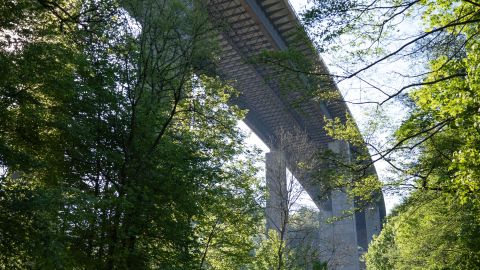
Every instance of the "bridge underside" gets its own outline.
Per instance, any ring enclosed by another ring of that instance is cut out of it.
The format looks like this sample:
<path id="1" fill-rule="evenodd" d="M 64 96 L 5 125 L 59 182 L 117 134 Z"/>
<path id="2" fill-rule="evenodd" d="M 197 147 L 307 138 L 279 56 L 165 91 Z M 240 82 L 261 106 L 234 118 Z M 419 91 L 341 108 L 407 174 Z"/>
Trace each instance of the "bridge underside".
<path id="1" fill-rule="evenodd" d="M 299 74 L 287 73 L 280 68 L 252 63 L 251 59 L 265 51 L 276 51 L 294 48 L 309 59 L 313 59 L 318 69 L 324 73 L 328 73 L 326 66 L 312 47 L 287 0 L 207 0 L 210 14 L 213 20 L 223 27 L 219 36 L 222 52 L 217 65 L 224 78 L 240 91 L 240 95 L 234 102 L 241 107 L 249 110 L 245 122 L 263 141 L 274 152 L 281 152 L 285 159 L 285 163 L 304 187 L 326 218 L 341 214 L 342 210 L 347 210 L 353 207 L 353 202 L 349 202 L 343 192 L 335 192 L 331 194 L 329 201 L 322 200 L 319 188 L 309 180 L 308 175 L 295 168 L 300 158 L 294 152 L 298 149 L 307 145 L 310 150 L 329 149 L 336 152 L 350 153 L 350 147 L 345 143 L 333 140 L 324 131 L 324 117 L 330 118 L 337 117 L 343 120 L 349 112 L 344 102 L 328 103 L 314 100 L 308 96 L 309 81 Z M 343 235 L 342 241 L 349 242 L 349 247 L 353 245 L 356 262 L 350 262 L 342 266 L 338 265 L 332 269 L 359 269 L 357 245 L 366 250 L 368 242 L 374 233 L 378 233 L 385 210 L 382 200 L 370 210 L 358 213 L 349 220 L 340 222 L 336 225 L 326 226 L 327 230 L 323 235 Z M 281 145 L 281 137 L 287 132 L 292 130 L 288 145 Z M 327 78 L 324 85 L 337 92 L 335 84 Z M 299 82 L 295 84 L 285 84 L 286 81 Z"/>
<path id="2" fill-rule="evenodd" d="M 344 118 L 348 108 L 342 103 L 326 104 L 305 99 L 305 93 L 300 89 L 286 89 L 280 82 L 285 81 L 285 71 L 264 66 L 247 63 L 249 59 L 259 55 L 262 51 L 283 50 L 292 47 L 301 52 L 311 59 L 317 59 L 318 64 L 328 73 L 320 58 L 312 50 L 311 46 L 302 39 L 299 39 L 300 27 L 293 12 L 287 2 L 276 0 L 257 1 L 253 0 L 210 0 L 212 18 L 226 25 L 220 39 L 224 51 L 218 64 L 221 71 L 226 77 L 234 81 L 234 85 L 241 90 L 241 94 L 236 103 L 250 110 L 247 119 L 249 126 L 271 147 L 275 147 L 273 137 L 282 130 L 294 127 L 305 131 L 311 140 L 320 146 L 332 141 L 325 133 L 323 127 L 323 116 Z"/>

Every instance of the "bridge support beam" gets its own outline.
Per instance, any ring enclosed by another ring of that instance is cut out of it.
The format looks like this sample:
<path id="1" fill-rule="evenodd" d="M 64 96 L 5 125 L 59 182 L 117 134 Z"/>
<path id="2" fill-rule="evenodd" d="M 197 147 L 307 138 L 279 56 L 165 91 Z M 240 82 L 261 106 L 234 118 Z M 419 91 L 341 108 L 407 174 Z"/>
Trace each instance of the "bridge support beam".
<path id="1" fill-rule="evenodd" d="M 328 262 L 329 269 L 338 270 L 360 270 L 358 247 L 357 246 L 357 236 L 355 215 L 351 215 L 338 221 L 331 223 L 327 221 L 333 217 L 342 217 L 347 210 L 353 209 L 354 203 L 347 195 L 345 191 L 341 190 L 335 190 L 330 193 L 329 198 L 322 203 L 319 216 L 320 220 L 320 227 L 321 255 L 321 260 Z M 349 159 L 349 146 L 344 142 L 336 141 L 328 144 L 329 149 L 338 154 L 345 155 L 345 159 Z"/>
<path id="2" fill-rule="evenodd" d="M 266 205 L 266 217 L 267 225 L 266 223 L 267 230 L 275 230 L 280 233 L 286 233 L 286 227 L 288 215 L 288 198 L 286 168 L 286 162 L 285 153 L 281 151 L 272 151 L 266 154 L 266 184 L 269 192 L 269 196 Z"/>

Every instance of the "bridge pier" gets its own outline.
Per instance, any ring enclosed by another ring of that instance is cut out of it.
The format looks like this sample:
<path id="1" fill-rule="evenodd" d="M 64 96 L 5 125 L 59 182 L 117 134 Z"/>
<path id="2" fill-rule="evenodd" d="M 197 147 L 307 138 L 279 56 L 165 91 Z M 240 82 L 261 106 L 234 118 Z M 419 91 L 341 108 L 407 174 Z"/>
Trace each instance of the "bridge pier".
<path id="1" fill-rule="evenodd" d="M 378 235 L 380 233 L 382 225 L 382 220 L 379 207 L 376 204 L 365 210 L 366 222 L 366 228 L 367 232 L 366 233 L 368 242 L 372 239 L 374 235 Z"/>
<path id="2" fill-rule="evenodd" d="M 275 230 L 280 233 L 286 233 L 286 228 L 288 216 L 288 197 L 285 153 L 282 151 L 272 151 L 266 154 L 265 164 L 266 166 L 266 183 L 269 194 L 266 204 L 266 226 L 267 232 L 270 230 Z"/>
<path id="3" fill-rule="evenodd" d="M 320 260 L 327 263 L 330 270 L 356 270 L 365 269 L 365 265 L 360 262 L 360 257 L 368 249 L 368 244 L 376 233 L 380 232 L 384 215 L 383 203 L 382 199 L 372 204 L 363 211 L 353 212 L 357 202 L 349 197 L 345 189 L 332 190 L 323 200 L 318 195 L 316 203 L 319 209 L 319 220 L 320 226 L 318 232 L 312 233 L 316 236 L 309 236 L 314 245 Z M 266 204 L 266 229 L 276 231 L 283 241 L 290 237 L 288 225 L 290 212 L 289 198 L 292 192 L 286 173 L 288 161 L 292 162 L 292 157 L 286 151 L 271 151 L 265 155 L 266 177 L 266 184 L 269 194 Z M 350 146 L 344 141 L 335 141 L 328 144 L 330 150 L 344 158 L 347 163 L 351 159 Z M 315 186 L 309 184 L 307 172 L 296 171 L 300 181 L 313 198 L 320 193 L 315 191 Z M 330 222 L 333 218 L 339 218 L 335 222 Z"/>
<path id="4" fill-rule="evenodd" d="M 349 198 L 344 190 L 335 190 L 330 193 L 330 197 L 321 203 L 319 216 L 320 224 L 319 238 L 321 242 L 321 260 L 328 263 L 328 269 L 339 270 L 360 270 L 357 234 L 357 229 L 355 217 L 353 214 L 332 223 L 327 222 L 333 217 L 341 217 L 345 215 L 344 212 L 354 208 L 354 202 Z M 347 160 L 349 159 L 350 151 L 347 143 L 339 141 L 335 141 L 328 144 L 330 150 L 338 154 L 344 155 Z"/>

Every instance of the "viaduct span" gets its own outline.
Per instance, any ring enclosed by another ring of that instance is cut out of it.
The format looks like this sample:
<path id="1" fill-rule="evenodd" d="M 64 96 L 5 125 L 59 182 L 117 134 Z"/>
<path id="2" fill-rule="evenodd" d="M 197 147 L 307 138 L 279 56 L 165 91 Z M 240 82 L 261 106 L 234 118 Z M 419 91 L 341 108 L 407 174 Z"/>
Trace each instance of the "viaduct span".
<path id="1" fill-rule="evenodd" d="M 328 71 L 322 60 L 312 47 L 308 39 L 298 39 L 299 32 L 306 37 L 293 10 L 287 0 L 207 0 L 209 12 L 213 19 L 225 25 L 220 35 L 222 53 L 217 64 L 222 75 L 234 85 L 242 94 L 233 102 L 248 110 L 245 122 L 267 145 L 272 151 L 266 155 L 266 175 L 271 194 L 267 207 L 267 228 L 278 228 L 278 224 L 282 222 L 282 215 L 276 206 L 281 203 L 281 196 L 272 194 L 276 192 L 281 193 L 283 184 L 278 185 L 272 184 L 286 181 L 285 171 L 287 167 L 293 172 L 320 210 L 321 229 L 318 233 L 320 249 L 324 251 L 321 259 L 329 262 L 329 269 L 355 270 L 363 268 L 359 260 L 362 250 L 365 251 L 373 235 L 379 232 L 385 212 L 383 198 L 366 210 L 358 213 L 351 217 L 331 224 L 324 223 L 327 218 L 341 215 L 343 211 L 354 207 L 355 202 L 350 201 L 342 191 L 333 191 L 327 200 L 320 198 L 321 190 L 302 173 L 295 169 L 295 161 L 289 147 L 280 149 L 278 137 L 286 130 L 302 130 L 308 140 L 308 144 L 320 149 L 330 149 L 347 157 L 351 154 L 350 146 L 344 142 L 334 140 L 325 134 L 323 118 L 339 117 L 344 120 L 349 111 L 344 102 L 326 103 L 309 99 L 293 104 L 302 94 L 302 89 L 284 89 L 279 82 L 286 76 L 277 69 L 251 63 L 248 60 L 264 51 L 285 50 L 292 46 L 310 59 L 314 59 L 326 74 Z M 293 150 L 296 143 L 304 140 L 293 133 L 294 138 L 290 142 Z"/>

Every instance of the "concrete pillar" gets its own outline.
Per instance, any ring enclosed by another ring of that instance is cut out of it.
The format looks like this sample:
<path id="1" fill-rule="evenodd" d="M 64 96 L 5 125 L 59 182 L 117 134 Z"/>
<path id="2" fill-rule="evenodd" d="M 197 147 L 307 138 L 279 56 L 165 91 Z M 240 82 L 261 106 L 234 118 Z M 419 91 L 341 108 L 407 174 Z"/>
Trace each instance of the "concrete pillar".
<path id="1" fill-rule="evenodd" d="M 267 231 L 271 229 L 275 230 L 279 232 L 285 227 L 284 224 L 288 214 L 288 197 L 286 173 L 286 161 L 284 152 L 280 151 L 272 151 L 266 154 L 266 183 L 269 194 L 266 204 L 266 209 Z"/>
<path id="2" fill-rule="evenodd" d="M 335 254 L 337 258 L 337 269 L 348 270 L 359 270 L 359 258 L 357 240 L 357 236 L 355 219 L 355 215 L 350 215 L 349 217 L 341 219 L 333 224 L 334 228 L 334 232 Z M 344 215 L 344 210 L 349 210 L 353 208 L 353 203 L 344 191 L 333 191 L 332 194 L 333 216 L 338 217 Z"/>
<path id="3" fill-rule="evenodd" d="M 340 217 L 344 215 L 344 211 L 353 209 L 354 203 L 343 190 L 335 190 L 331 192 L 329 197 L 322 206 L 320 210 L 320 240 L 323 241 L 321 249 L 322 251 L 321 260 L 328 261 L 329 269 L 336 270 L 358 270 L 360 269 L 356 227 L 354 215 L 339 220 L 332 223 L 327 223 L 328 219 L 335 217 Z M 329 149 L 338 154 L 345 155 L 345 159 L 349 160 L 349 146 L 344 142 L 336 141 L 328 144 Z"/>
<path id="4" fill-rule="evenodd" d="M 382 224 L 381 225 L 380 214 L 380 210 L 376 204 L 373 204 L 372 206 L 365 210 L 366 223 L 367 235 L 367 240 L 369 243 L 372 239 L 374 235 L 378 235 L 380 232 Z"/>
<path id="5" fill-rule="evenodd" d="M 324 199 L 321 203 L 321 205 L 319 208 L 319 236 L 318 236 L 320 244 L 319 250 L 320 260 L 328 263 L 328 269 L 335 269 L 331 266 L 335 265 L 336 258 L 335 257 L 335 247 L 334 238 L 335 240 L 334 231 L 334 224 L 328 223 L 329 220 L 333 217 L 332 212 L 332 200 L 330 195 L 329 198 Z"/>

